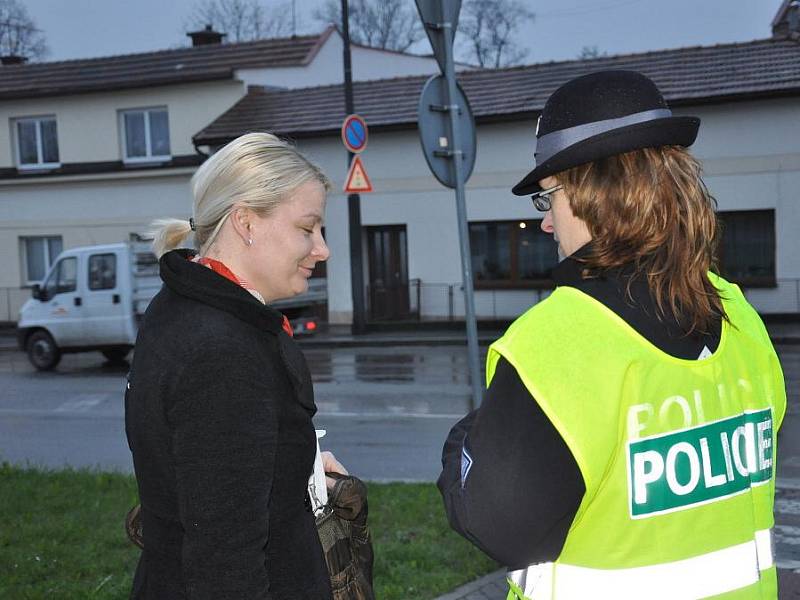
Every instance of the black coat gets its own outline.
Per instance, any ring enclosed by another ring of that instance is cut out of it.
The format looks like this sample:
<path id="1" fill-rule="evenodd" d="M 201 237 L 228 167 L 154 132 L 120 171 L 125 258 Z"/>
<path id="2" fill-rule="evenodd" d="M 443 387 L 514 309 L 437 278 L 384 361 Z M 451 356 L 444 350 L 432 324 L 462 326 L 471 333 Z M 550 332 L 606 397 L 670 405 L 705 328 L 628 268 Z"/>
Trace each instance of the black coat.
<path id="1" fill-rule="evenodd" d="M 260 303 L 244 289 L 203 266 L 186 260 L 186 251 L 173 251 L 163 256 L 160 265 L 164 287 L 150 304 L 139 332 L 126 395 L 126 430 L 133 457 L 142 509 L 144 545 L 131 596 L 136 600 L 227 599 L 258 600 L 331 600 L 330 583 L 314 521 L 306 505 L 306 487 L 315 456 L 315 434 L 311 418 L 316 411 L 310 377 L 304 358 L 293 340 L 282 329 L 282 315 Z"/>

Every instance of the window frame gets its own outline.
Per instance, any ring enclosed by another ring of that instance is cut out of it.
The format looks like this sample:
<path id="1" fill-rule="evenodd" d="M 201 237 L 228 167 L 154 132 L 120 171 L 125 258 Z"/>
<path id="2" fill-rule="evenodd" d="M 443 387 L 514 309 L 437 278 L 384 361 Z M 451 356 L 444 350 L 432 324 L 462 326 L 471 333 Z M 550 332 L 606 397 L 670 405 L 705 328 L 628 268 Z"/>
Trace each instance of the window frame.
<path id="1" fill-rule="evenodd" d="M 519 234 L 520 228 L 518 223 L 525 222 L 526 228 L 535 227 L 539 231 L 542 219 L 522 218 L 518 219 L 468 221 L 468 233 L 472 225 L 501 225 L 506 224 L 510 225 L 509 239 L 510 263 L 509 267 L 510 275 L 509 279 L 490 280 L 486 279 L 477 279 L 474 268 L 472 272 L 473 278 L 473 286 L 475 290 L 527 290 L 531 289 L 540 290 L 555 289 L 555 281 L 551 278 L 543 278 L 520 280 L 519 275 Z"/>
<path id="2" fill-rule="evenodd" d="M 12 118 L 12 130 L 13 148 L 16 161 L 17 169 L 23 171 L 46 170 L 61 168 L 60 151 L 58 140 L 58 122 L 55 114 L 24 117 L 16 117 Z M 36 139 L 37 163 L 22 163 L 21 139 L 19 133 L 19 125 L 24 123 L 34 123 L 36 128 Z M 42 162 L 44 157 L 44 152 L 42 138 L 42 122 L 51 121 L 55 124 L 56 138 L 56 148 L 59 160 L 56 162 Z"/>
<path id="3" fill-rule="evenodd" d="M 172 159 L 172 141 L 169 129 L 169 112 L 167 106 L 152 106 L 148 107 L 119 109 L 118 114 L 118 123 L 120 135 L 122 160 L 124 164 L 129 164 L 163 162 L 168 161 Z M 132 114 L 141 113 L 144 115 L 144 131 L 146 155 L 132 157 L 128 156 L 127 135 L 125 120 L 126 115 Z M 151 112 L 161 112 L 162 110 L 166 115 L 167 130 L 169 149 L 169 153 L 164 155 L 152 155 Z"/>
<path id="4" fill-rule="evenodd" d="M 91 292 L 99 292 L 118 289 L 118 275 L 117 254 L 113 252 L 94 253 L 89 255 L 86 263 L 87 289 Z M 109 257 L 112 259 L 111 263 L 113 267 L 113 276 L 112 285 L 108 285 L 104 278 L 101 274 L 101 285 L 95 286 L 96 281 L 92 277 L 92 272 L 93 260 L 98 259 L 104 260 Z"/>
<path id="5" fill-rule="evenodd" d="M 50 271 L 49 276 L 42 280 L 41 284 L 42 301 L 48 301 L 61 294 L 77 292 L 79 275 L 78 270 L 80 265 L 77 256 L 65 256 L 54 263 L 54 268 Z M 70 261 L 74 262 L 75 274 L 75 278 L 71 286 L 67 288 L 61 288 L 62 267 Z"/>
<path id="6" fill-rule="evenodd" d="M 745 288 L 777 288 L 777 221 L 776 208 L 758 208 L 752 209 L 718 210 L 717 217 L 722 229 L 718 244 L 717 253 L 719 270 L 724 278 Z M 757 276 L 736 277 L 726 273 L 726 259 L 724 251 L 724 245 L 725 229 L 728 224 L 725 219 L 725 215 L 747 215 L 747 213 L 766 213 L 771 215 L 772 225 L 772 233 L 768 250 L 772 257 L 772 271 L 771 275 Z"/>
<path id="7" fill-rule="evenodd" d="M 56 264 L 58 256 L 63 252 L 63 237 L 59 235 L 35 235 L 31 236 L 19 236 L 19 242 L 21 249 L 22 267 L 21 274 L 23 288 L 30 288 L 34 285 L 43 283 L 51 269 Z M 42 279 L 38 280 L 28 280 L 28 273 L 29 260 L 27 248 L 27 242 L 30 240 L 41 240 L 45 242 L 45 247 L 43 255 L 45 259 L 44 272 Z M 51 263 L 50 254 L 50 245 L 54 240 L 58 240 L 61 244 L 61 251 L 55 256 Z"/>

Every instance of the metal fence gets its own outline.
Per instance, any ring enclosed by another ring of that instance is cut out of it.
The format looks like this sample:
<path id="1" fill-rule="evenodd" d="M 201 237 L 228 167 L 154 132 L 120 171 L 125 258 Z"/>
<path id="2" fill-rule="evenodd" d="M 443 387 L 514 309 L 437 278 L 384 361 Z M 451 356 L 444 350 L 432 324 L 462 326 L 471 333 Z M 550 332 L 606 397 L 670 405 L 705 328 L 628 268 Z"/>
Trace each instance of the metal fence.
<path id="1" fill-rule="evenodd" d="M 465 316 L 463 285 L 459 283 L 438 283 L 413 280 L 410 286 L 410 293 L 417 318 L 421 320 L 463 320 Z M 532 305 L 537 303 L 548 296 L 552 290 L 546 289 L 475 289 L 475 305 L 476 317 L 480 319 L 500 319 L 513 318 Z"/>
<path id="2" fill-rule="evenodd" d="M 407 286 L 381 287 L 368 287 L 367 300 L 368 315 L 371 320 L 439 320 L 448 321 L 463 320 L 465 313 L 462 283 L 424 282 L 420 279 L 411 279 Z M 475 289 L 476 316 L 480 319 L 503 319 L 514 318 L 549 295 L 552 290 L 546 289 Z M 775 287 L 745 288 L 744 292 L 751 303 L 762 313 L 800 314 L 800 278 L 779 278 Z M 393 302 L 393 311 L 382 310 L 374 303 L 374 298 L 382 298 L 388 295 L 400 296 L 402 300 Z"/>
<path id="3" fill-rule="evenodd" d="M 464 307 L 463 289 L 461 283 L 447 283 L 425 282 L 419 279 L 413 279 L 401 289 L 382 289 L 397 294 L 407 295 L 407 299 L 399 303 L 406 315 L 384 315 L 383 319 L 405 318 L 419 320 L 463 320 L 465 312 Z M 476 315 L 482 319 L 503 319 L 517 316 L 530 306 L 549 296 L 550 290 L 527 289 L 523 290 L 479 289 L 475 291 Z M 744 292 L 750 302 L 762 313 L 800 314 L 800 278 L 779 278 L 775 287 L 757 288 L 745 288 Z M 30 289 L 17 287 L 0 287 L 0 322 L 17 322 L 20 307 L 30 297 Z M 367 300 L 368 312 L 373 319 L 374 308 L 370 299 L 375 297 L 375 290 L 368 287 Z M 382 315 L 374 315 L 379 321 Z"/>
<path id="4" fill-rule="evenodd" d="M 19 310 L 24 302 L 31 297 L 31 291 L 29 288 L 13 287 L 0 287 L 0 322 L 16 322 L 19 317 Z"/>

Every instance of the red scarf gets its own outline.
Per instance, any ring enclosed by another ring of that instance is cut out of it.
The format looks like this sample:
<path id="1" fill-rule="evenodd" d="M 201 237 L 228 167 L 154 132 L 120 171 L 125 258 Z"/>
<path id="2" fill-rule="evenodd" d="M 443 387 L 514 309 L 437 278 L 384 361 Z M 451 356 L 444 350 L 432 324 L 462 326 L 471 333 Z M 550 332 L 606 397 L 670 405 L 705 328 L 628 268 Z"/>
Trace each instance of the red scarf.
<path id="1" fill-rule="evenodd" d="M 222 262 L 206 257 L 201 257 L 195 262 L 210 268 L 216 273 L 248 290 L 252 287 L 244 280 L 239 278 Z M 284 331 L 291 337 L 293 337 L 293 330 L 288 318 L 283 314 L 283 321 L 282 326 Z"/>

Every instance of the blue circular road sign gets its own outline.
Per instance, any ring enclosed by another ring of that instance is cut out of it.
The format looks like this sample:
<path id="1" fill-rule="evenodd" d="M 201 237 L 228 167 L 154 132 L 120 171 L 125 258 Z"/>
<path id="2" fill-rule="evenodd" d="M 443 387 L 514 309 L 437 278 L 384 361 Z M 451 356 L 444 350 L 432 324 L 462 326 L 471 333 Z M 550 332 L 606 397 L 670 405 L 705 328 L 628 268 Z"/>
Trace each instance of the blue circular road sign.
<path id="1" fill-rule="evenodd" d="M 349 115 L 343 122 L 341 134 L 342 140 L 345 146 L 350 152 L 359 153 L 363 151 L 366 147 L 368 139 L 368 129 L 365 120 L 361 117 L 357 115 Z"/>

